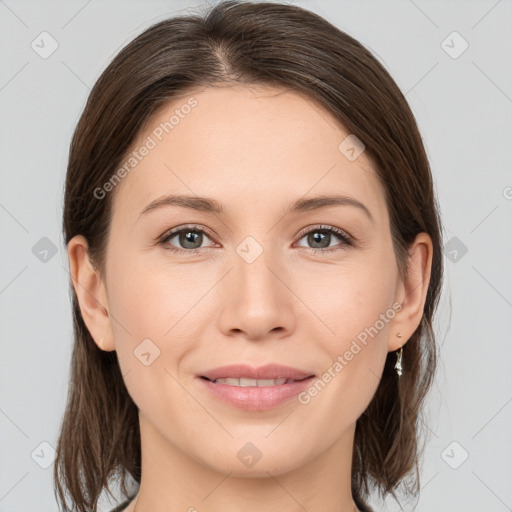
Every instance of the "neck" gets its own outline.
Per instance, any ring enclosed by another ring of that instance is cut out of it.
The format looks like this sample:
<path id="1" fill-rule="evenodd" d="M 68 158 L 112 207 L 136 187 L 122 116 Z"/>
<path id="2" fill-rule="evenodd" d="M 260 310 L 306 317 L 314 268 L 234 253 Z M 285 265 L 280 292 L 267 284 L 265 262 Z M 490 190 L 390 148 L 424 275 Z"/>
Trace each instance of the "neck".
<path id="1" fill-rule="evenodd" d="M 167 512 L 171 509 L 192 512 L 237 512 L 241 510 L 245 512 L 294 512 L 298 510 L 344 512 L 358 511 L 351 494 L 351 466 L 355 424 L 345 432 L 336 443 L 312 458 L 304 454 L 301 463 L 296 463 L 287 468 L 272 465 L 262 457 L 254 467 L 259 472 L 240 474 L 233 470 L 221 471 L 193 458 L 159 434 L 141 413 L 140 418 L 142 465 L 140 488 L 137 496 L 125 512 Z"/>

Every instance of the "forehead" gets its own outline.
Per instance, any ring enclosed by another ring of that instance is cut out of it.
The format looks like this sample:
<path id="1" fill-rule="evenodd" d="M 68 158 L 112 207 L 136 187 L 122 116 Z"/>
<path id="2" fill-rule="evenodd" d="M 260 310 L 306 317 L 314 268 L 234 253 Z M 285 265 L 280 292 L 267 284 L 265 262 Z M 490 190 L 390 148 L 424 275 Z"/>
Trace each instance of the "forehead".
<path id="1" fill-rule="evenodd" d="M 124 218 L 139 213 L 147 203 L 166 194 L 183 194 L 214 197 L 226 206 L 226 211 L 252 208 L 257 209 L 275 202 L 284 207 L 299 197 L 337 192 L 352 196 L 369 205 L 377 217 L 385 213 L 384 192 L 368 157 L 364 152 L 355 160 L 350 161 L 340 149 L 340 145 L 350 134 L 331 113 L 305 94 L 287 89 L 264 86 L 229 86 L 198 89 L 167 102 L 146 124 L 136 138 L 127 156 L 133 151 L 140 153 L 137 158 L 132 156 L 132 166 L 115 190 L 115 209 L 123 208 Z"/>

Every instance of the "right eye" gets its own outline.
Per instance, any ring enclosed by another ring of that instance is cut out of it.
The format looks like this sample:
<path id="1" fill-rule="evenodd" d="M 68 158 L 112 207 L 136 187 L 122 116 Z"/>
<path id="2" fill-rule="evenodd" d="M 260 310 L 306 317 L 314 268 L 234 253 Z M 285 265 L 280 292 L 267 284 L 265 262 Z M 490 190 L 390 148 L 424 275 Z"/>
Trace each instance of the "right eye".
<path id="1" fill-rule="evenodd" d="M 159 240 L 159 244 L 163 246 L 167 250 L 182 254 L 195 254 L 199 252 L 199 249 L 203 248 L 202 244 L 205 238 L 209 238 L 205 230 L 194 225 L 190 226 L 181 227 L 168 232 Z M 170 242 L 174 239 L 177 239 L 177 243 L 181 244 L 183 247 L 176 247 Z"/>

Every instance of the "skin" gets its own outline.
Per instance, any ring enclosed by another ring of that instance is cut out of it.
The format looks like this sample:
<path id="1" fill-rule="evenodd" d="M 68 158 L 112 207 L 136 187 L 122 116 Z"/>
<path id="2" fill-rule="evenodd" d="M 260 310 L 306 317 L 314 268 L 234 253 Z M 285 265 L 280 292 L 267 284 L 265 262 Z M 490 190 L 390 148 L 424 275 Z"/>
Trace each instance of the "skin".
<path id="1" fill-rule="evenodd" d="M 142 450 L 142 480 L 138 497 L 127 510 L 131 512 L 198 511 L 248 512 L 337 511 L 356 511 L 351 492 L 351 463 L 356 419 L 363 413 L 377 389 L 387 353 L 399 349 L 415 331 L 421 320 L 428 286 L 433 246 L 429 235 L 420 233 L 411 247 L 407 279 L 400 279 L 393 249 L 384 191 L 365 153 L 350 162 L 337 148 L 348 133 L 327 110 L 300 93 L 265 87 L 222 87 L 193 91 L 198 104 L 114 189 L 112 220 L 104 272 L 94 269 L 87 256 L 87 240 L 78 235 L 67 244 L 71 273 L 84 320 L 100 350 L 116 350 L 127 389 L 139 409 Z M 338 356 L 344 354 L 359 333 L 376 322 L 397 300 L 403 307 L 308 405 L 294 399 L 269 411 L 251 412 L 232 407 L 211 396 L 195 377 L 199 372 L 226 364 L 245 362 L 257 366 L 276 361 L 321 376 Z M 153 200 L 171 193 L 214 198 L 224 205 L 224 215 L 169 206 L 138 215 Z M 345 194 L 365 204 L 374 219 L 370 220 L 360 208 L 344 205 L 285 215 L 286 208 L 296 199 L 334 193 Z M 186 247 L 176 235 L 165 246 L 177 248 L 200 247 L 198 254 L 175 254 L 155 241 L 168 231 L 191 223 L 211 231 Z M 314 230 L 319 224 L 340 228 L 356 238 L 359 247 L 345 245 L 335 234 L 321 246 L 300 232 Z M 140 134 L 132 146 L 137 149 L 158 124 L 167 120 L 192 94 L 167 103 Z M 235 251 L 248 235 L 254 238 L 264 251 L 250 264 Z M 147 337 L 160 349 L 160 355 L 147 367 L 133 353 Z M 236 455 L 250 441 L 261 452 L 261 460 L 247 468 Z"/>

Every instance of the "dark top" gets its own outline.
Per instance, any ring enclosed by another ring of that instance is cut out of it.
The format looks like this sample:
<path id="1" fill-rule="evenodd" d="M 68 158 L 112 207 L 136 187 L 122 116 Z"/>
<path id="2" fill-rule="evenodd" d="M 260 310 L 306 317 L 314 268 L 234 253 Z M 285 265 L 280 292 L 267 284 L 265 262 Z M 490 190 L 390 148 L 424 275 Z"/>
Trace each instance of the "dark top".
<path id="1" fill-rule="evenodd" d="M 369 507 L 366 503 L 360 502 L 357 500 L 355 500 L 356 504 L 358 508 L 361 512 L 374 512 L 374 510 Z"/>
<path id="2" fill-rule="evenodd" d="M 111 512 L 121 512 L 127 508 L 129 504 L 133 501 L 133 498 L 126 500 L 110 511 Z M 374 511 L 365 504 L 361 503 L 358 501 L 356 501 L 356 504 L 361 512 L 372 512 Z"/>
<path id="3" fill-rule="evenodd" d="M 110 511 L 111 512 L 120 512 L 126 509 L 129 504 L 133 501 L 133 498 L 129 499 L 128 499 L 120 504 Z"/>

